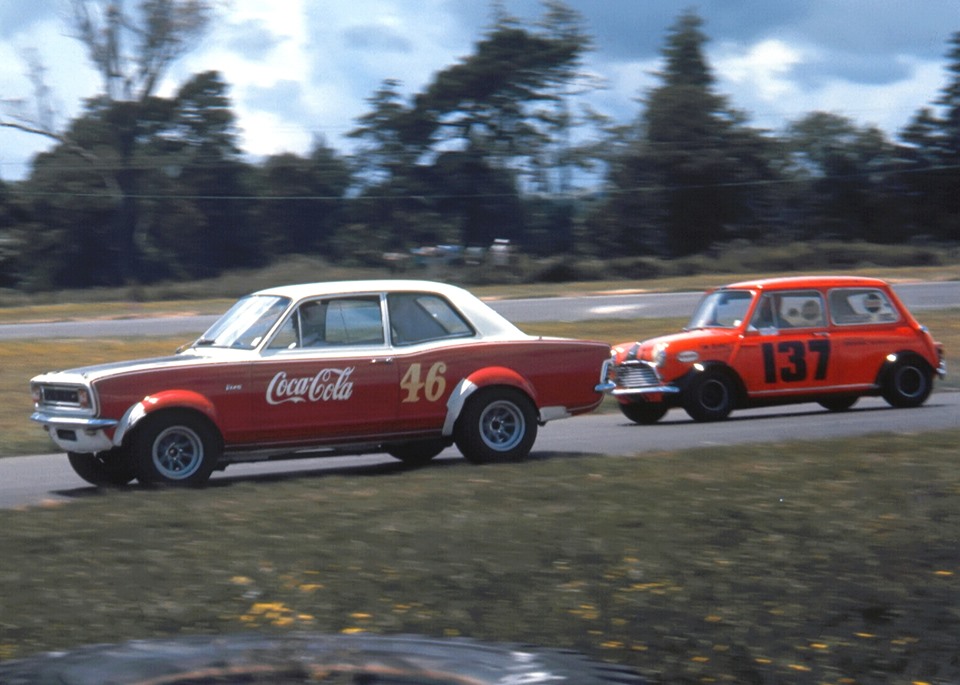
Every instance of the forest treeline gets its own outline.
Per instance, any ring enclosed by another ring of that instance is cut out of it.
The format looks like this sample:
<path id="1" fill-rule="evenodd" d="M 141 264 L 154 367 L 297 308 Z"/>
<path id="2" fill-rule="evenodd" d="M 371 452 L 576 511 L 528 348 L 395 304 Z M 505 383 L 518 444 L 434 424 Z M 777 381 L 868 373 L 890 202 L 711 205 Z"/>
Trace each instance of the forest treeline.
<path id="1" fill-rule="evenodd" d="M 820 240 L 956 246 L 960 235 L 960 31 L 948 42 L 946 84 L 893 140 L 880 130 L 829 112 L 810 112 L 775 133 L 759 129 L 720 92 L 703 50 L 709 36 L 695 11 L 684 11 L 665 34 L 658 85 L 642 94 L 634 121 L 617 122 L 584 106 L 586 92 L 600 86 L 583 71 L 583 59 L 593 45 L 580 16 L 559 0 L 544 0 L 541 20 L 529 27 L 499 10 L 468 56 L 438 72 L 420 93 L 403 97 L 400 83 L 387 78 L 368 99 L 368 111 L 353 123 L 354 150 L 345 155 L 318 136 L 308 154 L 280 154 L 252 163 L 240 148 L 228 85 L 217 71 L 194 74 L 172 97 L 159 97 L 154 90 L 165 69 L 197 40 L 212 19 L 212 4 L 191 0 L 142 0 L 137 16 L 116 16 L 122 9 L 104 0 L 71 0 L 73 30 L 103 78 L 103 88 L 63 130 L 54 130 L 42 116 L 0 115 L 0 124 L 53 138 L 54 147 L 34 159 L 27 179 L 0 185 L 0 286 L 31 291 L 205 278 L 233 269 L 264 265 L 294 254 L 314 255 L 344 265 L 383 265 L 384 255 L 427 245 L 487 246 L 495 239 L 506 239 L 529 255 L 575 254 L 590 257 L 687 257 L 736 241 L 765 244 Z M 42 66 L 32 65 L 38 112 L 46 112 Z M 140 40 L 134 53 L 110 52 L 132 28 Z"/>

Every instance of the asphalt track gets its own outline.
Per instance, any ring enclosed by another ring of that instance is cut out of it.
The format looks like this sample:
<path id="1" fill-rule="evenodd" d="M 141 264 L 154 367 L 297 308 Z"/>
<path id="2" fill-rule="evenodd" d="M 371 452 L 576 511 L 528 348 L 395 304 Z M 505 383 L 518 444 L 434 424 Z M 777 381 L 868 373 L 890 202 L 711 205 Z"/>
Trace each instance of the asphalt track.
<path id="1" fill-rule="evenodd" d="M 648 293 L 612 294 L 578 297 L 534 298 L 489 301 L 490 306 L 516 324 L 549 321 L 581 321 L 595 319 L 621 319 L 661 317 L 688 317 L 703 294 L 699 292 L 679 292 L 675 293 Z M 0 325 L 0 339 L 115 337 L 177 335 L 198 336 L 216 320 L 217 316 L 170 316 L 138 319 L 108 319 Z M 918 313 L 927 310 L 960 307 L 960 281 L 897 284 L 894 288 L 911 311 Z"/>
<path id="2" fill-rule="evenodd" d="M 702 449 L 706 460 L 712 448 L 729 445 L 799 439 L 815 439 L 887 433 L 910 434 L 960 427 L 960 392 L 943 391 L 934 393 L 924 406 L 916 409 L 893 409 L 877 398 L 864 398 L 849 412 L 833 413 L 812 404 L 734 412 L 728 420 L 716 423 L 694 423 L 681 409 L 672 410 L 658 425 L 641 426 L 630 423 L 617 412 L 594 414 L 553 422 L 542 427 L 529 459 L 538 460 L 575 458 L 594 459 L 605 455 L 648 456 L 657 452 L 689 448 Z M 70 501 L 89 496 L 109 496 L 108 492 L 91 487 L 74 474 L 64 454 L 0 458 L 0 509 Z M 210 486 L 227 486 L 241 482 L 264 482 L 293 478 L 314 480 L 322 488 L 324 477 L 342 473 L 393 474 L 406 467 L 387 455 L 369 455 L 358 457 L 334 457 L 235 465 L 213 476 Z M 468 464 L 452 446 L 436 459 L 449 467 L 468 469 L 484 468 Z"/>

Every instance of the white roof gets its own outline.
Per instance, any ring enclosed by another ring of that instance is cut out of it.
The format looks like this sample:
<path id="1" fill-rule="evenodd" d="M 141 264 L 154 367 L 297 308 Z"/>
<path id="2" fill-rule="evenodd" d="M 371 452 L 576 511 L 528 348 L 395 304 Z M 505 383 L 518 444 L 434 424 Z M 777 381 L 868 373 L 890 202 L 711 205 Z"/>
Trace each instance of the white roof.
<path id="1" fill-rule="evenodd" d="M 373 279 L 369 280 L 350 280 L 295 284 L 273 287 L 257 291 L 254 295 L 270 295 L 290 298 L 295 302 L 305 299 L 332 295 L 392 292 L 421 292 L 434 293 L 447 299 L 457 308 L 478 328 L 478 332 L 484 336 L 495 336 L 506 335 L 511 337 L 523 335 L 515 326 L 474 295 L 461 287 L 435 281 L 408 279 Z"/>

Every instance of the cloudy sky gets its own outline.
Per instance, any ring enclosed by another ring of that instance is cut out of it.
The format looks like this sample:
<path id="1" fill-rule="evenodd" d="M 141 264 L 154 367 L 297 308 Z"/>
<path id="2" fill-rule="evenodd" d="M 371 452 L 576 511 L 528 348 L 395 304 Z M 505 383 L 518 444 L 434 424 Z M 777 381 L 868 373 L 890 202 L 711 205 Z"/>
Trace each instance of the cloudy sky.
<path id="1" fill-rule="evenodd" d="M 951 34 L 960 31 L 960 0 L 586 0 L 565 0 L 582 14 L 586 30 L 596 41 L 586 67 L 606 82 L 608 88 L 594 96 L 594 107 L 623 123 L 638 113 L 637 97 L 658 82 L 654 75 L 667 30 L 683 10 L 693 8 L 704 18 L 708 59 L 718 80 L 717 91 L 750 115 L 752 124 L 778 131 L 787 122 L 815 110 L 833 111 L 863 124 L 876 124 L 894 136 L 920 107 L 933 103 L 946 83 L 946 55 Z M 483 0 L 213 0 L 220 12 L 204 44 L 175 66 L 164 89 L 167 94 L 193 73 L 217 69 L 225 76 L 240 124 L 243 148 L 252 155 L 308 151 L 316 134 L 344 153 L 350 149 L 342 137 L 367 109 L 367 99 L 385 78 L 400 80 L 405 93 L 419 92 L 436 72 L 467 56 L 491 21 L 491 4 Z M 0 101 L 31 98 L 23 52 L 34 49 L 44 62 L 62 125 L 78 113 L 81 99 L 97 94 L 101 86 L 80 44 L 68 36 L 66 0 L 0 0 Z M 31 156 L 49 145 L 41 138 L 0 127 L 0 178 L 10 180 L 22 176 Z M 543 13 L 540 0 L 501 0 L 509 12 L 530 25 Z"/>

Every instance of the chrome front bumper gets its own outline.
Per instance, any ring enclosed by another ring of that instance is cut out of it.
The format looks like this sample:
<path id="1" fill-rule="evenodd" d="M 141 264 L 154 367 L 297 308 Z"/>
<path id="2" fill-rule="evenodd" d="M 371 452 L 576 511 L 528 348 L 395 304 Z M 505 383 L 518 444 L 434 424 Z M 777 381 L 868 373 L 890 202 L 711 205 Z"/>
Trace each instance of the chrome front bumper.
<path id="1" fill-rule="evenodd" d="M 659 382 L 651 383 L 643 383 L 633 386 L 625 385 L 618 381 L 622 378 L 620 373 L 615 373 L 616 380 L 611 380 L 611 369 L 616 366 L 611 359 L 604 362 L 601 372 L 600 383 L 595 387 L 596 391 L 615 396 L 654 394 L 675 394 L 681 392 L 679 387 L 662 383 L 655 369 L 640 361 L 631 367 L 635 367 L 641 364 L 648 367 L 645 375 Z"/>
<path id="2" fill-rule="evenodd" d="M 105 431 L 115 428 L 118 424 L 117 420 L 74 416 L 53 415 L 42 412 L 36 412 L 31 415 L 30 420 L 42 425 L 56 445 L 65 451 L 83 453 L 96 453 L 111 449 L 115 445 Z"/>

